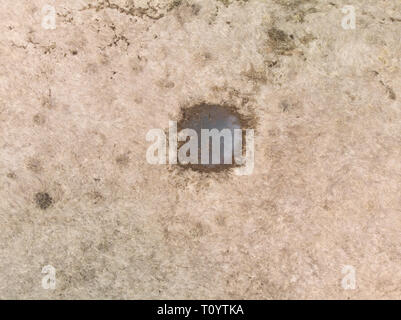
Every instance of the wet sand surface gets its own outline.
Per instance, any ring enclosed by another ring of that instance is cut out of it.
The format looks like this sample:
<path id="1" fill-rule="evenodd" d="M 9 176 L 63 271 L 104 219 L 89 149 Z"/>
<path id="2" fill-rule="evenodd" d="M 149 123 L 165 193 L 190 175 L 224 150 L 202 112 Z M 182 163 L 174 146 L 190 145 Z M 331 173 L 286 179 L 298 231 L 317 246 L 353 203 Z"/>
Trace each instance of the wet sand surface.
<path id="1" fill-rule="evenodd" d="M 0 1 L 0 298 L 5 299 L 297 299 L 328 299 L 401 298 L 401 266 L 401 5 L 400 1 L 366 0 L 300 1 L 168 0 Z M 153 128 L 168 130 L 169 120 L 179 121 L 182 110 L 203 103 L 235 106 L 255 129 L 255 163 L 252 175 L 238 176 L 231 171 L 201 173 L 174 165 L 151 165 L 146 161 L 146 133 Z M 356 29 L 343 29 L 344 6 L 355 8 Z M 41 283 L 51 269 L 44 266 L 54 267 L 56 284 L 52 291 Z M 54 7 L 55 26 L 48 17 Z"/>

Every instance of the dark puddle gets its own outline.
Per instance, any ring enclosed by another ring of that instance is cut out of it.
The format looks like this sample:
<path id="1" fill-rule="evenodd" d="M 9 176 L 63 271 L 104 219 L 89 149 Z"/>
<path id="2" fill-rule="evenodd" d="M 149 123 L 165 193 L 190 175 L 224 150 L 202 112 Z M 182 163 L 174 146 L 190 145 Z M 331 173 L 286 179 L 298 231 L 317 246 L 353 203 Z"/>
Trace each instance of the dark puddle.
<path id="1" fill-rule="evenodd" d="M 235 145 L 243 151 L 245 146 L 245 139 L 244 130 L 248 128 L 249 121 L 237 111 L 235 107 L 223 105 L 209 104 L 203 103 L 181 109 L 181 117 L 177 124 L 178 133 L 184 129 L 192 129 L 197 133 L 198 139 L 198 164 L 188 163 L 190 164 L 178 164 L 184 169 L 189 169 L 201 172 L 217 172 L 226 171 L 237 166 L 234 160 L 233 152 Z M 220 136 L 220 160 L 217 164 L 212 163 L 213 147 L 211 138 L 209 138 L 209 159 L 208 164 L 201 164 L 201 149 L 202 143 L 201 139 L 202 135 L 201 129 L 207 129 L 209 130 L 216 129 L 221 132 L 221 130 L 226 129 L 230 130 L 232 139 L 225 140 Z M 234 129 L 242 129 L 242 147 L 241 144 L 241 139 L 234 139 Z M 189 137 L 186 141 L 178 143 L 178 149 L 184 144 L 189 141 Z M 225 152 L 225 143 L 231 143 L 231 146 Z M 231 158 L 231 163 L 227 163 L 227 159 Z"/>

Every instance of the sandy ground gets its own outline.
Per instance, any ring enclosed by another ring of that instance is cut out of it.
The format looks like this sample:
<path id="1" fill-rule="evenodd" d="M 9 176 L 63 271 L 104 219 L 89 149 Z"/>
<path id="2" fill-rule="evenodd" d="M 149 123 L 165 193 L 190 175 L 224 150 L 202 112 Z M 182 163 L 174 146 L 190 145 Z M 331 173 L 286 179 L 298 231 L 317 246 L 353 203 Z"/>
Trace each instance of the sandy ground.
<path id="1" fill-rule="evenodd" d="M 103 0 L 20 0 L 0 0 L 0 298 L 20 299 L 128 299 L 190 298 L 227 299 L 326 299 L 401 298 L 401 40 L 401 2 L 378 0 L 297 0 L 193 0 Z M 168 121 L 179 117 L 180 109 L 200 102 L 232 104 L 255 121 L 255 169 L 251 176 L 239 176 L 229 173 L 202 174 L 170 165 L 149 165 L 145 156 L 149 143 L 144 139 L 150 128 L 168 128 Z M 344 5 L 355 6 L 357 28 L 347 30 L 342 27 Z M 56 288 L 48 289 L 42 284 L 47 264 L 55 268 Z M 56 8 L 56 28 L 46 28 L 46 4 Z M 344 278 L 355 275 L 355 287 L 344 285 Z"/>

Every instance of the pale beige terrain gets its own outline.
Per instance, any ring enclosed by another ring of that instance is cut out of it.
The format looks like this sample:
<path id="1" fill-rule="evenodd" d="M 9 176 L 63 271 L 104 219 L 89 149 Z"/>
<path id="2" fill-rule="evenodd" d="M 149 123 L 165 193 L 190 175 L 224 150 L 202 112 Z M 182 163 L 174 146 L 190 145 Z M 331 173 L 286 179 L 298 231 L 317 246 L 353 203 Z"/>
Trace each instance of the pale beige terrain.
<path id="1" fill-rule="evenodd" d="M 302 299 L 400 299 L 401 292 L 401 2 L 378 0 L 265 0 L 236 1 L 232 0 L 152 0 L 148 1 L 108 0 L 0 0 L 0 298 L 5 299 Z M 169 120 L 179 119 L 180 108 L 203 102 L 233 104 L 243 114 L 255 120 L 255 168 L 252 175 L 242 176 L 226 173 L 203 174 L 166 165 L 149 165 L 146 160 L 146 133 L 153 128 L 167 129 Z M 344 30 L 341 24 L 344 5 L 354 5 L 356 12 L 356 29 Z M 56 268 L 56 290 L 42 288 L 42 268 L 47 265 Z M 54 6 L 57 13 L 55 30 L 42 28 L 43 5 Z M 356 290 L 345 290 L 342 286 L 344 265 L 354 266 L 356 274 Z"/>

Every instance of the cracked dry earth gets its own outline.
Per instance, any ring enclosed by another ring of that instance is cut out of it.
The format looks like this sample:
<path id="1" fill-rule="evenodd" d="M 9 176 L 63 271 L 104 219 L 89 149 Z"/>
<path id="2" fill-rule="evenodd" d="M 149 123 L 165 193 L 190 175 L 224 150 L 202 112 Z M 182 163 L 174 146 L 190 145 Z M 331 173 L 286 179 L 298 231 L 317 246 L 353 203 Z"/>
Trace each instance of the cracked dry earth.
<path id="1" fill-rule="evenodd" d="M 397 299 L 401 297 L 401 71 L 401 2 L 374 0 L 298 0 L 192 0 L 129 1 L 125 0 L 51 0 L 0 1 L 0 299 L 145 299 L 251 299 Z M 182 108 L 204 102 L 234 105 L 243 114 L 255 120 L 255 168 L 251 176 L 237 176 L 229 172 L 205 174 L 168 165 L 149 165 L 146 160 L 146 134 L 150 128 L 166 129 L 170 120 L 177 119 Z M 56 271 L 56 289 L 47 291 L 42 286 L 42 267 L 52 265 Z M 341 25 L 344 5 L 355 6 L 356 29 L 344 30 Z M 42 28 L 45 4 L 56 9 L 56 29 Z M 344 290 L 344 265 L 355 269 L 356 285 L 355 290 Z"/>

